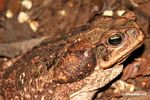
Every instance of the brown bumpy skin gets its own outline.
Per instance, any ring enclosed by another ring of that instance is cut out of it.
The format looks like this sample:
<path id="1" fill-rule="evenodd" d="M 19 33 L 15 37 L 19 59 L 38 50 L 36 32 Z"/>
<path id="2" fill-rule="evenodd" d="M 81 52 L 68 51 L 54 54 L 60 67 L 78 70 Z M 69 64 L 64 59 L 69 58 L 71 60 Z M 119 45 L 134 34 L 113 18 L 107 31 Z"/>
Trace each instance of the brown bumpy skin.
<path id="1" fill-rule="evenodd" d="M 39 99 L 48 100 L 58 100 L 59 97 L 61 97 L 61 100 L 69 100 L 69 95 L 72 93 L 81 89 L 85 86 L 86 82 L 84 82 L 85 77 L 89 79 L 87 81 L 90 87 L 94 86 L 92 78 L 88 78 L 93 73 L 95 73 L 95 69 L 97 69 L 97 73 L 101 69 L 105 69 L 110 67 L 121 62 L 134 50 L 140 46 L 143 42 L 145 37 L 143 33 L 135 22 L 135 16 L 131 12 L 120 17 L 115 18 L 111 17 L 98 17 L 93 20 L 90 24 L 88 29 L 78 33 L 67 36 L 68 37 L 64 39 L 63 37 L 46 44 L 34 49 L 26 54 L 21 58 L 12 66 L 5 71 L 3 75 L 2 83 L 0 85 L 0 96 L 3 96 L 5 100 L 17 99 L 32 100 L 41 100 Z M 107 75 L 103 77 L 107 80 Z"/>
<path id="2" fill-rule="evenodd" d="M 55 67 L 54 72 L 55 82 L 62 83 L 69 83 L 77 81 L 84 78 L 89 75 L 93 72 L 96 65 L 96 60 L 95 56 L 93 52 L 90 48 L 85 48 L 87 49 L 74 51 L 69 51 L 61 58 L 60 59 L 58 62 L 57 67 Z"/>

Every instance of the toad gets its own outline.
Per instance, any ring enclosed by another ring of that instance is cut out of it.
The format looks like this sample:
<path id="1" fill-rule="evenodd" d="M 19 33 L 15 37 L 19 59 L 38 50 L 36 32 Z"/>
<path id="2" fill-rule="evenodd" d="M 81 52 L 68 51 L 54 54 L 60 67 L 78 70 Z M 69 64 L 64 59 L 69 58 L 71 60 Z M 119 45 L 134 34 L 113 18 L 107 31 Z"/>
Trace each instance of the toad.
<path id="1" fill-rule="evenodd" d="M 135 17 L 133 13 L 129 12 L 120 17 L 116 17 L 98 16 L 91 22 L 86 30 L 57 39 L 56 40 L 46 44 L 44 44 L 36 48 L 22 56 L 14 65 L 7 69 L 3 75 L 3 79 L 2 83 L 0 87 L 0 95 L 6 100 L 12 100 L 10 99 L 18 100 L 22 99 L 23 100 L 78 100 L 76 99 L 90 100 L 93 95 L 97 89 L 102 87 L 105 85 L 118 75 L 122 70 L 122 66 L 120 65 L 129 55 L 133 51 L 140 46 L 141 46 L 144 40 L 144 34 L 139 27 L 135 22 Z M 118 71 L 114 70 L 117 69 Z"/>

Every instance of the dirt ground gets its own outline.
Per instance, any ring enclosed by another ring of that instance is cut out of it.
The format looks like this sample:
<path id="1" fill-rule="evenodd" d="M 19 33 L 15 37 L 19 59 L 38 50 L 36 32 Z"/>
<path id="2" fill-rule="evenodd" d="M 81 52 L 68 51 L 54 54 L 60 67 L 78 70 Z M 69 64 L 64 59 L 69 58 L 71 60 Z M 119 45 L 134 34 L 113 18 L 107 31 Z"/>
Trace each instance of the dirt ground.
<path id="1" fill-rule="evenodd" d="M 149 100 L 150 98 L 150 61 L 149 63 L 150 57 L 150 15 L 150 0 L 0 0 L 0 68 L 6 68 L 12 65 L 21 55 L 42 43 L 44 39 L 48 39 L 47 40 L 62 36 L 66 34 L 74 28 L 79 27 L 88 23 L 92 18 L 98 14 L 100 15 L 107 11 L 112 13 L 111 16 L 118 16 L 118 12 L 122 12 L 130 10 L 136 14 L 137 18 L 137 22 L 146 35 L 146 39 L 145 40 L 144 45 L 134 52 L 130 58 L 125 62 L 125 68 L 122 74 L 118 77 L 111 83 L 104 87 L 102 96 L 97 93 L 94 100 L 121 100 L 125 99 L 130 100 Z M 22 2 L 27 1 L 29 2 Z"/>

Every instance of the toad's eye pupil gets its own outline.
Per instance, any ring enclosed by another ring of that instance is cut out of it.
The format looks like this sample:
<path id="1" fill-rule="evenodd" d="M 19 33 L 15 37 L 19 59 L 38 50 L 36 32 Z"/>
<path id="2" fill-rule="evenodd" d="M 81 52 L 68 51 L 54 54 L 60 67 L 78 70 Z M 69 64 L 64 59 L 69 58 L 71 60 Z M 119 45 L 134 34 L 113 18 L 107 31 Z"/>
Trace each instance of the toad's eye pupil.
<path id="1" fill-rule="evenodd" d="M 113 35 L 108 38 L 108 43 L 111 45 L 115 46 L 119 45 L 122 41 L 122 36 L 119 34 L 115 34 Z"/>

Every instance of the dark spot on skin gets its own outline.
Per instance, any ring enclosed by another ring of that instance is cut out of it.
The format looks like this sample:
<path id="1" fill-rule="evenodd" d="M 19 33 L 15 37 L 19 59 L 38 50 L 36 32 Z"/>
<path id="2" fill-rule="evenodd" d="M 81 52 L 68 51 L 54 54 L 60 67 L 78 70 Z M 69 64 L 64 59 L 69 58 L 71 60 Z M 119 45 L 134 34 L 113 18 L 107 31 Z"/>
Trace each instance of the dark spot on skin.
<path id="1" fill-rule="evenodd" d="M 95 50 L 96 50 L 96 57 L 97 59 L 101 58 L 105 61 L 108 61 L 109 59 L 109 52 L 105 46 L 104 44 L 101 44 L 97 46 Z"/>

